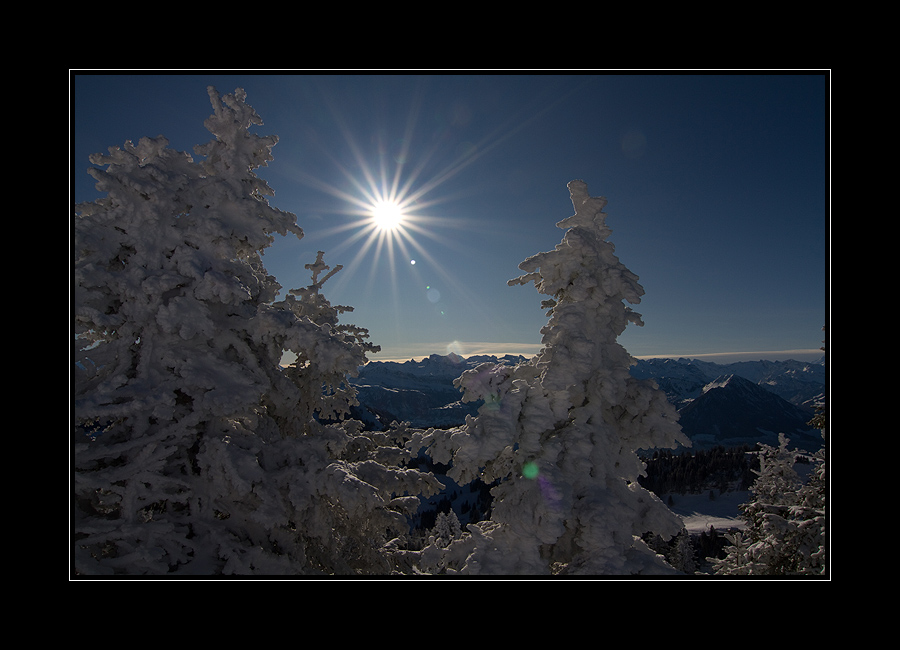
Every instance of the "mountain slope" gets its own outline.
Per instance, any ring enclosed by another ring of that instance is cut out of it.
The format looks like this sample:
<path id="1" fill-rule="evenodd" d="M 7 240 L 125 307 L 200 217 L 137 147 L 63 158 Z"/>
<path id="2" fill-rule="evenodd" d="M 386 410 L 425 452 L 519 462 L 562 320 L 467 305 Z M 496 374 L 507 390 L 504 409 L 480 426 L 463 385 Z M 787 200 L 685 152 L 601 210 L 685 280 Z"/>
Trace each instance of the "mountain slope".
<path id="1" fill-rule="evenodd" d="M 821 433 L 807 424 L 810 418 L 808 410 L 792 404 L 777 395 L 742 377 L 732 374 L 719 377 L 703 387 L 699 396 L 680 409 L 679 416 L 683 431 L 699 449 L 720 444 L 727 447 L 758 442 L 777 446 L 778 433 L 784 433 L 791 441 L 792 446 L 813 451 L 821 447 Z"/>

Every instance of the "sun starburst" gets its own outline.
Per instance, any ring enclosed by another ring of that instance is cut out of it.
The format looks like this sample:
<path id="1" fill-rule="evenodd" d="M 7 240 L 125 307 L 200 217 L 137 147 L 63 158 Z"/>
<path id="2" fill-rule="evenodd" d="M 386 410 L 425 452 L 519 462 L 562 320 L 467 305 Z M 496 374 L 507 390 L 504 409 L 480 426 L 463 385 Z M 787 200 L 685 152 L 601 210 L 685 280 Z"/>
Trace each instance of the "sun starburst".
<path id="1" fill-rule="evenodd" d="M 378 200 L 372 207 L 371 216 L 372 222 L 379 231 L 392 231 L 399 227 L 403 221 L 403 208 L 398 202 L 390 200 Z"/>
<path id="2" fill-rule="evenodd" d="M 333 259 L 344 259 L 347 252 L 352 252 L 333 288 L 336 293 L 348 286 L 359 287 L 362 279 L 367 295 L 376 295 L 378 283 L 391 289 L 395 302 L 392 312 L 400 316 L 399 299 L 402 287 L 418 286 L 442 316 L 442 306 L 433 298 L 432 283 L 440 281 L 445 297 L 449 295 L 471 309 L 480 301 L 461 281 L 457 270 L 442 265 L 455 257 L 440 257 L 447 247 L 466 252 L 464 238 L 450 236 L 448 229 L 471 233 L 485 225 L 460 216 L 444 206 L 461 198 L 454 192 L 449 192 L 447 183 L 516 130 L 512 127 L 508 133 L 490 134 L 483 141 L 449 149 L 443 139 L 429 141 L 415 135 L 420 106 L 414 99 L 405 128 L 394 130 L 389 139 L 387 127 L 360 139 L 344 118 L 336 102 L 327 102 L 335 122 L 340 128 L 350 155 L 339 158 L 324 150 L 339 173 L 326 182 L 325 177 L 299 173 L 300 180 L 339 200 L 318 213 L 336 215 L 331 226 L 307 233 L 329 243 L 328 254 Z M 358 271 L 367 261 L 371 266 L 361 279 Z M 401 273 L 412 280 L 412 285 L 404 280 Z"/>

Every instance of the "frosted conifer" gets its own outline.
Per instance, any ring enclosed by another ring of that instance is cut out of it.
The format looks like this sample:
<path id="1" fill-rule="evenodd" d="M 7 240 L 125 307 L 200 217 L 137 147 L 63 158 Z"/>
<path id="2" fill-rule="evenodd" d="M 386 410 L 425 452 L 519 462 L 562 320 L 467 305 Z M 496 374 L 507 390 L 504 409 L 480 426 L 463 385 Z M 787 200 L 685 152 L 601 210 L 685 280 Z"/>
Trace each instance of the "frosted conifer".
<path id="1" fill-rule="evenodd" d="M 104 198 L 77 206 L 73 225 L 74 331 L 72 474 L 73 570 L 79 574 L 220 574 L 383 573 L 391 570 L 385 540 L 407 529 L 406 514 L 419 504 L 413 495 L 441 488 L 434 479 L 400 467 L 405 458 L 401 440 L 362 432 L 358 422 L 340 421 L 354 398 L 338 378 L 366 363 L 366 330 L 336 324 L 336 314 L 350 308 L 334 308 L 320 295 L 322 254 L 311 267 L 314 285 L 276 302 L 280 286 L 265 270 L 261 256 L 277 234 L 303 236 L 294 215 L 271 207 L 266 198 L 274 193 L 253 171 L 271 160 L 276 137 L 251 135 L 249 127 L 263 123 L 240 89 L 221 97 L 213 87 L 208 89 L 214 113 L 205 123 L 215 139 L 194 149 L 202 160 L 168 149 L 165 137 L 145 138 L 91 157 L 93 175 Z M 289 369 L 279 367 L 285 350 L 293 352 L 298 361 Z"/>
<path id="2" fill-rule="evenodd" d="M 794 468 L 797 451 L 788 447 L 789 440 L 781 433 L 778 446 L 761 445 L 760 462 L 757 479 L 750 488 L 751 499 L 740 506 L 742 517 L 747 522 L 747 530 L 741 538 L 728 540 L 733 544 L 727 548 L 726 556 L 714 563 L 714 572 L 719 575 L 824 575 L 827 561 L 825 545 L 826 531 L 825 475 L 824 448 L 812 458 L 816 464 L 806 484 L 801 481 Z"/>
<path id="3" fill-rule="evenodd" d="M 648 532 L 669 539 L 684 529 L 679 519 L 653 494 L 637 484 L 645 468 L 635 450 L 691 445 L 678 426 L 676 412 L 653 382 L 634 379 L 628 371 L 634 360 L 616 340 L 629 322 L 641 325 L 640 316 L 622 303 L 638 303 L 643 292 L 637 278 L 616 257 L 603 210 L 606 199 L 590 197 L 583 181 L 572 181 L 568 186 L 576 214 L 556 224 L 567 232 L 555 250 L 530 257 L 519 265 L 526 274 L 509 281 L 510 285 L 534 283 L 551 318 L 542 331 L 543 348 L 535 357 L 514 367 L 486 363 L 463 374 L 455 383 L 464 391 L 464 400 L 485 400 L 476 417 L 469 417 L 464 427 L 445 432 L 430 431 L 412 444 L 423 444 L 438 463 L 453 463 L 448 475 L 462 485 L 478 477 L 485 482 L 501 481 L 492 491 L 494 502 L 490 521 L 468 525 L 469 535 L 450 546 L 447 563 L 468 574 L 543 574 L 554 573 L 612 575 L 675 572 L 640 539 Z"/>
<path id="4" fill-rule="evenodd" d="M 433 533 L 435 540 L 438 545 L 446 547 L 455 539 L 459 538 L 462 532 L 460 523 L 457 516 L 452 509 L 447 513 L 441 512 L 437 515 Z"/>

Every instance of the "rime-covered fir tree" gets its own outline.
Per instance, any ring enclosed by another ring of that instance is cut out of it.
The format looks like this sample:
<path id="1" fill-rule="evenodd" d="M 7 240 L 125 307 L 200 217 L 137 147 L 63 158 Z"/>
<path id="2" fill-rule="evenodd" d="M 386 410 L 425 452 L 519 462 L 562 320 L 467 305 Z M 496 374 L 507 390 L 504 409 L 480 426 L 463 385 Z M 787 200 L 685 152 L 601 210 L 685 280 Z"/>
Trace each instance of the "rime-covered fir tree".
<path id="1" fill-rule="evenodd" d="M 809 575 L 825 575 L 828 570 L 828 522 L 827 517 L 828 485 L 828 460 L 827 410 L 824 395 L 822 401 L 816 404 L 816 414 L 807 424 L 821 430 L 823 445 L 813 456 L 814 468 L 810 476 L 799 492 L 797 502 L 791 513 L 798 539 L 798 551 L 801 556 L 797 568 L 798 573 Z M 824 345 L 821 349 L 826 352 Z"/>
<path id="2" fill-rule="evenodd" d="M 462 533 L 460 523 L 454 511 L 450 510 L 448 513 L 440 512 L 438 513 L 433 531 L 435 542 L 439 545 L 446 547 L 455 539 L 459 538 Z"/>
<path id="3" fill-rule="evenodd" d="M 322 255 L 311 265 L 313 285 L 278 301 L 279 284 L 266 272 L 261 256 L 277 234 L 303 236 L 294 215 L 272 207 L 265 198 L 274 192 L 253 171 L 271 160 L 276 137 L 250 134 L 250 127 L 263 123 L 240 90 L 222 96 L 208 88 L 214 114 L 204 123 L 215 139 L 194 148 L 200 159 L 168 149 L 165 137 L 145 138 L 91 157 L 93 175 L 104 198 L 77 205 L 72 230 L 74 347 L 72 429 L 72 495 L 73 571 L 77 574 L 232 574 L 383 573 L 391 570 L 387 539 L 404 531 L 406 511 L 418 504 L 411 494 L 440 488 L 432 479 L 398 467 L 403 460 L 398 441 L 366 435 L 354 421 L 340 422 L 354 396 L 338 378 L 366 362 L 366 330 L 336 324 L 337 311 L 320 295 Z M 298 359 L 288 369 L 279 366 L 286 349 Z"/>
<path id="4" fill-rule="evenodd" d="M 746 532 L 728 538 L 732 545 L 726 548 L 726 556 L 713 564 L 716 575 L 823 575 L 827 569 L 826 542 L 826 487 L 824 447 L 812 459 L 815 464 L 807 482 L 803 483 L 794 468 L 797 451 L 788 447 L 789 439 L 779 433 L 779 446 L 761 445 L 760 462 L 757 479 L 750 488 L 751 499 L 740 506 L 742 518 L 747 522 Z"/>
<path id="5" fill-rule="evenodd" d="M 653 382 L 634 379 L 628 371 L 634 360 L 616 340 L 630 322 L 641 326 L 640 316 L 623 303 L 638 303 L 643 292 L 637 278 L 616 257 L 603 210 L 607 200 L 590 196 L 583 181 L 572 181 L 568 186 L 576 214 L 556 224 L 567 232 L 555 250 L 530 257 L 519 266 L 526 273 L 508 284 L 532 284 L 543 295 L 550 320 L 542 330 L 542 349 L 535 357 L 514 367 L 486 363 L 463 374 L 455 383 L 464 391 L 464 400 L 485 400 L 476 417 L 469 417 L 464 427 L 447 431 L 429 431 L 410 443 L 424 446 L 437 462 L 453 464 L 448 475 L 462 485 L 478 477 L 488 484 L 496 480 L 491 520 L 468 525 L 468 535 L 450 545 L 441 563 L 446 570 L 474 574 L 569 574 L 614 575 L 671 573 L 675 570 L 640 539 L 648 532 L 669 540 L 683 529 L 682 523 L 657 497 L 637 484 L 644 467 L 635 450 L 689 445 L 678 424 L 676 412 Z"/>
<path id="6" fill-rule="evenodd" d="M 789 538 L 787 520 L 791 506 L 795 503 L 801 482 L 794 468 L 796 452 L 788 447 L 789 440 L 781 432 L 778 446 L 761 445 L 759 456 L 760 470 L 755 470 L 757 477 L 750 489 L 751 499 L 740 506 L 741 514 L 747 525 L 747 531 L 738 538 L 728 540 L 732 543 L 724 559 L 715 562 L 715 573 L 728 575 L 779 574 L 790 573 L 795 549 Z"/>
<path id="7" fill-rule="evenodd" d="M 820 420 L 823 430 L 823 446 L 815 455 L 813 461 L 815 465 L 813 471 L 807 481 L 798 492 L 797 502 L 791 511 L 791 520 L 794 530 L 799 558 L 795 567 L 798 574 L 809 575 L 826 575 L 829 569 L 827 504 L 828 496 L 827 461 L 827 442 L 823 415 Z"/>

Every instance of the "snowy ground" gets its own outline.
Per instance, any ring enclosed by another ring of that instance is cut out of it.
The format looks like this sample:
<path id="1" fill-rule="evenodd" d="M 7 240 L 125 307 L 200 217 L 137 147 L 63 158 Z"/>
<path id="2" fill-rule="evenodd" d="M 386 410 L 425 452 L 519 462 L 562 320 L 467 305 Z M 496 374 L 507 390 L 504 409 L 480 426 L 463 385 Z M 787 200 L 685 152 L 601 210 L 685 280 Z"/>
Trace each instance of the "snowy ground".
<path id="1" fill-rule="evenodd" d="M 713 526 L 720 532 L 733 528 L 746 529 L 746 524 L 740 517 L 739 505 L 748 502 L 752 496 L 749 491 L 729 491 L 721 494 L 716 490 L 714 499 L 709 499 L 709 491 L 699 494 L 671 494 L 672 502 L 669 508 L 685 522 L 685 526 L 690 534 L 700 534 Z M 795 463 L 794 468 L 800 481 L 804 483 L 809 479 L 809 475 L 816 466 L 812 463 Z M 669 495 L 664 493 L 660 498 L 668 504 Z"/>
<path id="2" fill-rule="evenodd" d="M 733 528 L 744 529 L 745 523 L 739 516 L 738 506 L 748 501 L 750 497 L 749 491 L 731 491 L 720 495 L 717 491 L 714 499 L 709 499 L 709 492 L 702 494 L 672 494 L 672 504 L 669 508 L 683 520 L 687 529 L 690 534 L 699 534 L 708 530 L 710 526 L 714 526 L 717 531 L 721 532 Z M 669 495 L 662 495 L 663 502 L 668 503 Z"/>

